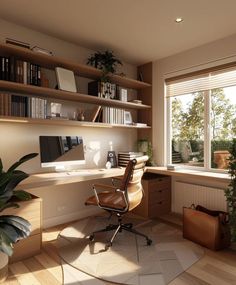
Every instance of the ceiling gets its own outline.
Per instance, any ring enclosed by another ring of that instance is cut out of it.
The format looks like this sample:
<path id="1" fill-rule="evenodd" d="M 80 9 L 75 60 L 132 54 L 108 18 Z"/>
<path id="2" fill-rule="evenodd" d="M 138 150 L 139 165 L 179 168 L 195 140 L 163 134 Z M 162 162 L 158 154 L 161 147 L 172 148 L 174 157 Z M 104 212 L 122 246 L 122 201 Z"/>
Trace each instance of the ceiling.
<path id="1" fill-rule="evenodd" d="M 166 57 L 197 46 L 223 38 L 236 33 L 236 0 L 230 0 L 112 0 L 0 0 L 0 17 L 4 19 L 56 37 L 94 50 L 101 50 L 108 49 L 113 50 L 116 56 L 127 62 L 134 64 L 140 64 Z M 184 21 L 178 24 L 174 22 L 176 17 L 183 17 Z"/>

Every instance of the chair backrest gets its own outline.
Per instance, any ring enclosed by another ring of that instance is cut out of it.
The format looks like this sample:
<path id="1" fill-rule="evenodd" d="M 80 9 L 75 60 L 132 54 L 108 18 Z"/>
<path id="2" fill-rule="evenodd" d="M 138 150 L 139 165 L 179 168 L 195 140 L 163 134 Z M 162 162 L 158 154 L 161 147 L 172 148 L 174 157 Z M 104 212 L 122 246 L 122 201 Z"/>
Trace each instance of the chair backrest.
<path id="1" fill-rule="evenodd" d="M 139 205 L 142 199 L 143 195 L 143 190 L 142 186 L 141 181 L 143 175 L 146 162 L 148 160 L 148 156 L 143 156 L 130 160 L 126 167 L 126 168 L 121 184 L 120 190 L 124 191 L 128 202 L 129 204 L 129 211 Z"/>

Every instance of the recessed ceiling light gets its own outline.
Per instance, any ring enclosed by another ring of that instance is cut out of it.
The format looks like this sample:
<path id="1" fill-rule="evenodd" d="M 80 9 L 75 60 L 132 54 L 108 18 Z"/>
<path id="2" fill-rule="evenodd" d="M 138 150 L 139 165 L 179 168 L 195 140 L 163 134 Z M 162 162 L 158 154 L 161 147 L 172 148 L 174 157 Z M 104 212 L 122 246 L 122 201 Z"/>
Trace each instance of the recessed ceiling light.
<path id="1" fill-rule="evenodd" d="M 183 22 L 183 18 L 179 17 L 175 19 L 175 22 L 178 23 Z"/>

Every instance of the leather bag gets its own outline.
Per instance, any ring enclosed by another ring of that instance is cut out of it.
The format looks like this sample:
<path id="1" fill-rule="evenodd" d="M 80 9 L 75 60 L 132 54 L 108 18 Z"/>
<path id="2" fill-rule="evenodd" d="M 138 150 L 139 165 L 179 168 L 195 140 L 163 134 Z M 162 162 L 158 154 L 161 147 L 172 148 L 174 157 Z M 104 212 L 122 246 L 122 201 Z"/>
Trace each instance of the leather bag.
<path id="1" fill-rule="evenodd" d="M 230 244 L 230 228 L 228 224 L 228 213 L 221 211 L 212 211 L 199 205 L 194 208 L 192 204 L 191 208 L 183 207 L 183 237 L 199 244 L 210 249 L 215 250 L 219 250 L 228 247 Z"/>

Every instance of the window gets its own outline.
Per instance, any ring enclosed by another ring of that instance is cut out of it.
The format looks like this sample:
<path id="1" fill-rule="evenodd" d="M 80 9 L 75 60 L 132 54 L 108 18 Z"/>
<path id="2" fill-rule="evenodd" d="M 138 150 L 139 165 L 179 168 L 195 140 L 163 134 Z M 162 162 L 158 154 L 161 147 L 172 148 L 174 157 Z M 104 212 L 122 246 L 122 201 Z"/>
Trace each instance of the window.
<path id="1" fill-rule="evenodd" d="M 228 163 L 229 151 L 232 140 L 236 135 L 236 67 L 227 69 L 212 71 L 179 79 L 170 79 L 166 81 L 166 92 L 169 122 L 168 131 L 168 163 L 214 170 L 218 169 L 222 170 L 227 169 Z"/>

